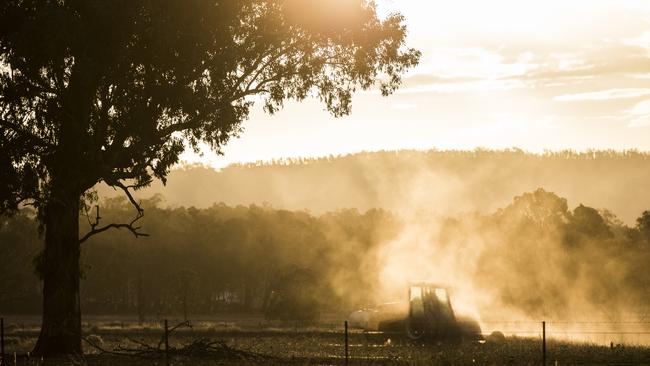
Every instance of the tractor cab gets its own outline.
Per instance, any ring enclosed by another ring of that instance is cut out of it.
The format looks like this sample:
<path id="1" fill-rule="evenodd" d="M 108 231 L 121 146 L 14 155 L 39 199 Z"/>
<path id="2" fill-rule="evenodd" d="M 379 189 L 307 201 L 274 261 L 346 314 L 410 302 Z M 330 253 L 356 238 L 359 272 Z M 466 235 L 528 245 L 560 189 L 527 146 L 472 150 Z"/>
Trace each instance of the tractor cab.
<path id="1" fill-rule="evenodd" d="M 409 304 L 408 317 L 406 321 L 408 335 L 412 338 L 417 339 L 427 336 L 440 337 L 445 337 L 454 334 L 457 327 L 456 320 L 447 288 L 437 284 L 425 282 L 410 283 L 408 296 Z"/>

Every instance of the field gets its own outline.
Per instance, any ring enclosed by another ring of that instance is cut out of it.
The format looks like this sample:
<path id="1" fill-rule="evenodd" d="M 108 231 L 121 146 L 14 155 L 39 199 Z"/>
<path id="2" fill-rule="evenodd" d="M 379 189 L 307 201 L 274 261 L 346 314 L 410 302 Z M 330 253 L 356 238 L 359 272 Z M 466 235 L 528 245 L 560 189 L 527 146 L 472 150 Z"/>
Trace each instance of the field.
<path id="1" fill-rule="evenodd" d="M 169 333 L 170 365 L 267 365 L 286 364 L 309 365 L 345 365 L 345 336 L 341 322 L 328 321 L 317 325 L 303 326 L 296 323 L 270 323 L 259 317 L 242 316 L 194 320 L 191 327 L 182 326 Z M 60 364 L 81 365 L 166 365 L 163 340 L 163 322 L 148 322 L 141 324 L 127 318 L 117 321 L 99 317 L 84 319 L 85 356 L 62 360 L 42 360 L 27 356 L 38 335 L 37 319 L 29 317 L 8 317 L 5 321 L 5 339 L 8 365 L 56 365 Z M 537 337 L 525 337 L 509 336 L 502 340 L 456 344 L 432 343 L 419 343 L 408 340 L 400 334 L 381 334 L 349 330 L 349 365 L 542 365 L 541 340 Z M 650 347 L 629 345 L 600 345 L 593 343 L 568 342 L 549 339 L 547 343 L 547 365 L 650 365 Z M 169 320 L 170 327 L 180 322 Z"/>

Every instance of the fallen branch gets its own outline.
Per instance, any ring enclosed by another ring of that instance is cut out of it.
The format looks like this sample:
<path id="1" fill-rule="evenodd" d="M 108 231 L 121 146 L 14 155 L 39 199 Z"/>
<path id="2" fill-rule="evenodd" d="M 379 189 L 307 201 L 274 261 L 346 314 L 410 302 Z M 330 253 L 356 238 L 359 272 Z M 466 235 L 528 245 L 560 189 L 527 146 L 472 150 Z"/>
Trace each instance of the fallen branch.
<path id="1" fill-rule="evenodd" d="M 161 339 L 155 346 L 139 340 L 128 338 L 128 341 L 136 345 L 136 348 L 119 345 L 112 350 L 108 350 L 102 347 L 87 337 L 82 337 L 82 339 L 101 354 L 106 354 L 133 357 L 142 358 L 161 358 L 165 357 L 166 352 L 171 356 L 177 356 L 191 358 L 204 358 L 234 360 L 267 360 L 274 359 L 274 357 L 251 351 L 243 350 L 231 347 L 222 340 L 213 340 L 206 338 L 198 338 L 179 348 L 169 347 L 167 351 L 163 348 L 164 340 L 164 334 Z M 167 335 L 181 327 L 191 327 L 190 322 L 184 322 L 176 325 L 168 330 Z"/>
<path id="2" fill-rule="evenodd" d="M 221 340 L 212 340 L 205 338 L 199 338 L 179 348 L 171 347 L 167 350 L 170 356 L 178 356 L 192 358 L 205 358 L 235 360 L 249 360 L 272 359 L 273 357 L 250 351 L 241 350 L 230 346 Z M 102 353 L 142 358 L 163 358 L 165 355 L 165 350 L 161 348 L 150 345 L 143 342 L 130 339 L 131 342 L 137 344 L 137 348 L 131 348 L 120 345 L 112 351 L 105 350 L 100 347 L 92 345 Z"/>

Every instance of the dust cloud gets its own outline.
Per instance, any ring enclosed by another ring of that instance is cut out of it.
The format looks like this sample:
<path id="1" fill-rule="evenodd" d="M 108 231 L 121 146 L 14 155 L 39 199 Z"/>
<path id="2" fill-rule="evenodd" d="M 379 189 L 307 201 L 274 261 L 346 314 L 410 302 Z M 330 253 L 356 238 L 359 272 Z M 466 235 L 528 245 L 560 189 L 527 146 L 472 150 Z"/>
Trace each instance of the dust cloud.
<path id="1" fill-rule="evenodd" d="M 456 313 L 472 316 L 480 322 L 485 333 L 495 330 L 523 336 L 535 336 L 541 334 L 541 320 L 549 323 L 548 333 L 554 337 L 601 342 L 647 342 L 647 294 L 649 279 L 645 264 L 649 258 L 647 243 L 634 238 L 634 230 L 625 226 L 608 212 L 601 212 L 581 204 L 571 211 L 565 199 L 543 189 L 517 196 L 507 207 L 488 213 L 468 213 L 445 216 L 417 211 L 402 217 L 402 228 L 395 237 L 382 243 L 373 257 L 377 262 L 378 271 L 376 275 L 378 302 L 405 299 L 405 288 L 410 281 L 430 281 L 449 286 Z"/>

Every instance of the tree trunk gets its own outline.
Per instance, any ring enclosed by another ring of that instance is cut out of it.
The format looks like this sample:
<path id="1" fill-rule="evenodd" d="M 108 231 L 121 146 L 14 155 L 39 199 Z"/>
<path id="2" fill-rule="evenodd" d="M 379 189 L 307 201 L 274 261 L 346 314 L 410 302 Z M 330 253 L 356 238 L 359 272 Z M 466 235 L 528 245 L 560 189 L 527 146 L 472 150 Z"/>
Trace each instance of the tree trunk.
<path id="1" fill-rule="evenodd" d="M 41 356 L 50 356 L 76 354 L 82 354 L 81 337 L 81 319 L 79 289 L 80 277 L 79 213 L 80 195 L 74 187 L 70 187 L 63 183 L 59 184 L 53 183 L 50 199 L 45 210 L 45 248 L 40 268 L 43 279 L 43 310 L 42 327 L 38 340 L 34 349 L 34 353 Z"/>
<path id="2" fill-rule="evenodd" d="M 62 119 L 58 133 L 59 142 L 48 166 L 51 179 L 49 186 L 49 192 L 44 210 L 45 238 L 45 247 L 40 268 L 43 281 L 43 314 L 41 331 L 34 350 L 35 354 L 43 356 L 81 354 L 81 319 L 79 290 L 80 276 L 79 214 L 81 194 L 98 182 L 98 177 L 94 176 L 86 160 L 91 153 L 87 149 L 89 120 L 95 94 L 97 79 L 93 76 L 93 61 L 81 55 L 75 58 L 62 108 Z"/>

